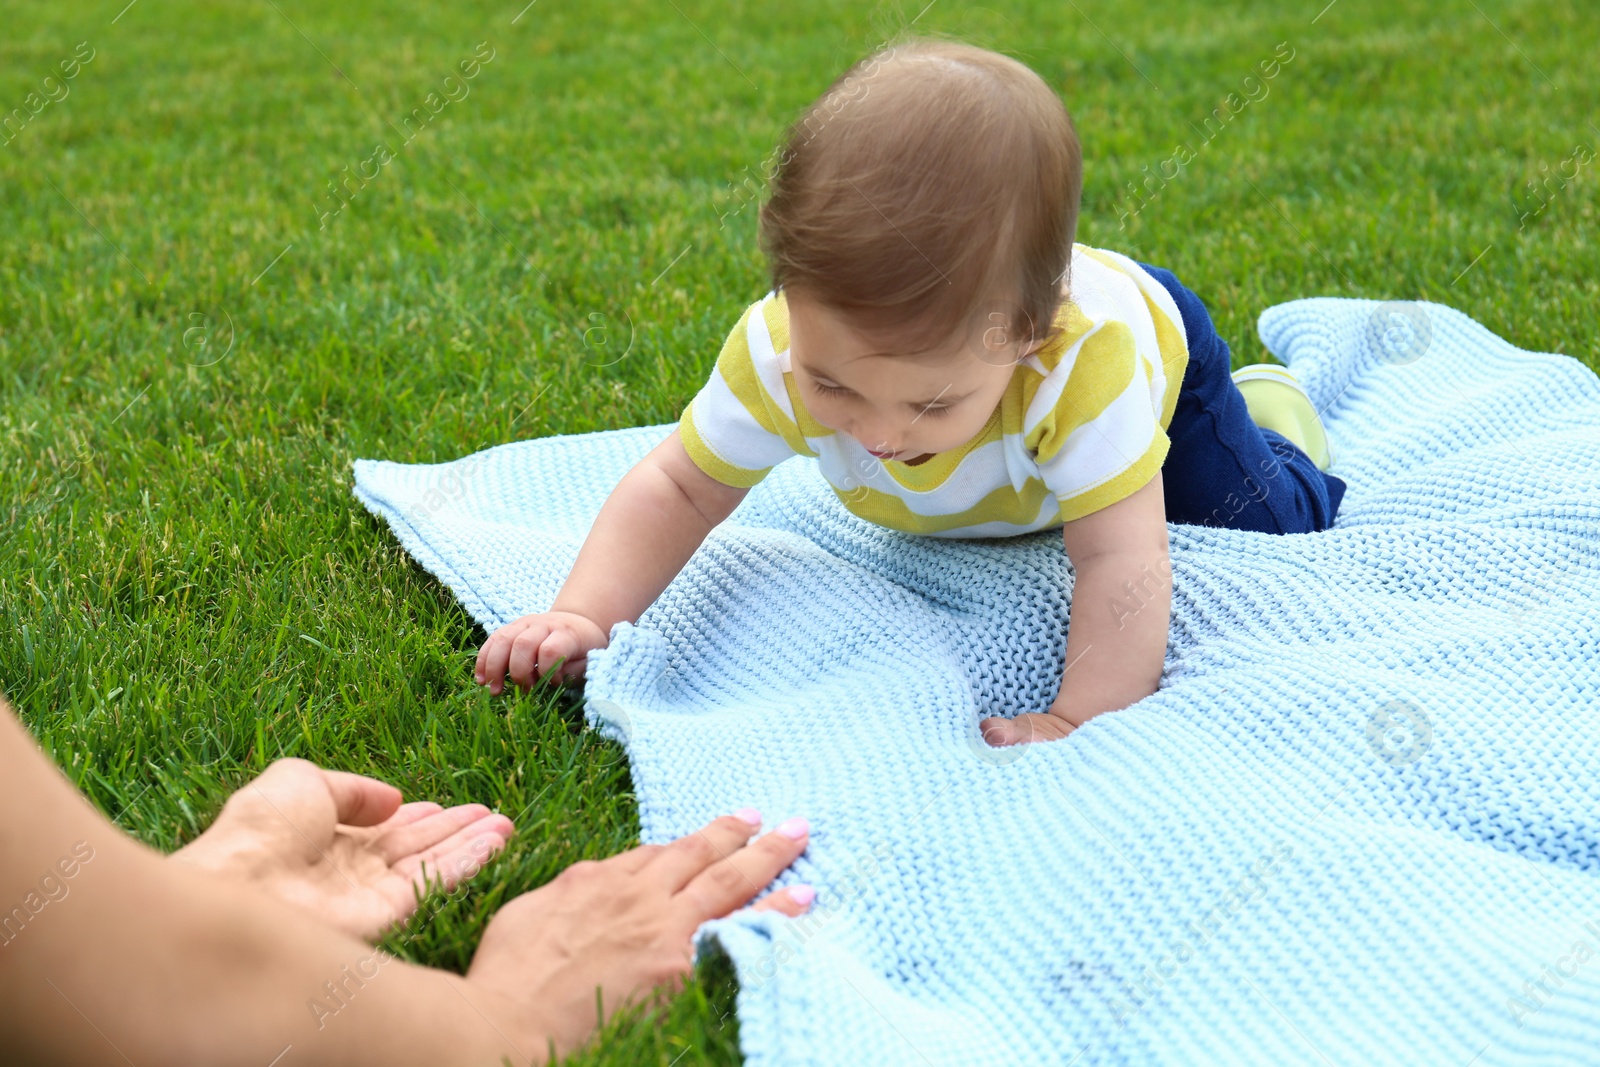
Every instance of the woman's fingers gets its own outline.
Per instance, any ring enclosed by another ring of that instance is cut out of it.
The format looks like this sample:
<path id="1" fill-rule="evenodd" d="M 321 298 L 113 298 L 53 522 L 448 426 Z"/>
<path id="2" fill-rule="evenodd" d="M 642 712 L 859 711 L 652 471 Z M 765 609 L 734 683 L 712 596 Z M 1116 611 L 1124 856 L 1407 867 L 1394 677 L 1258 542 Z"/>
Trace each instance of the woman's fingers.
<path id="1" fill-rule="evenodd" d="M 804 819 L 791 819 L 753 843 L 747 843 L 755 828 L 736 815 L 719 819 L 697 833 L 673 843 L 646 871 L 647 875 L 660 865 L 660 875 L 671 885 L 682 879 L 677 899 L 687 907 L 686 920 L 691 929 L 707 919 L 721 917 L 742 906 L 759 894 L 806 849 L 810 828 Z"/>
<path id="2" fill-rule="evenodd" d="M 492 817 L 500 821 L 494 825 L 506 827 L 505 836 L 509 836 L 510 820 L 503 816 L 496 816 L 483 804 L 465 804 L 435 812 L 408 824 L 399 825 L 382 834 L 375 843 L 375 847 L 386 863 L 393 865 L 399 860 L 421 854 L 437 847 L 462 830 Z"/>
<path id="3" fill-rule="evenodd" d="M 791 917 L 797 917 L 807 911 L 816 895 L 814 888 L 808 885 L 790 887 L 770 894 L 752 906 L 752 911 L 775 911 Z"/>
<path id="4" fill-rule="evenodd" d="M 426 801 L 404 802 L 391 817 L 373 829 L 384 832 L 402 827 L 444 810 L 441 804 Z"/>
<path id="5" fill-rule="evenodd" d="M 777 829 L 708 868 L 688 884 L 678 898 L 688 906 L 688 919 L 691 930 L 705 920 L 723 916 L 745 905 L 767 886 L 803 852 L 807 844 L 809 829 L 804 819 L 790 819 Z"/>
<path id="6" fill-rule="evenodd" d="M 613 857 L 607 861 L 614 864 L 625 873 L 633 873 L 643 868 L 652 859 L 668 846 L 653 844 L 651 845 L 641 845 Z"/>
<path id="7" fill-rule="evenodd" d="M 380 824 L 394 816 L 401 805 L 402 795 L 399 789 L 387 783 L 365 776 L 347 772 L 322 769 L 322 773 L 335 803 L 336 822 L 346 825 L 368 827 Z"/>
<path id="8" fill-rule="evenodd" d="M 639 871 L 667 850 L 678 846 L 678 841 L 668 845 L 654 844 L 637 846 L 625 852 L 616 855 L 604 861 L 612 865 L 622 872 L 631 874 Z M 736 818 L 752 832 L 761 825 L 762 817 L 759 811 L 750 807 L 746 807 L 725 818 Z M 747 841 L 750 833 L 744 833 L 742 838 Z M 674 891 L 681 886 L 681 882 L 674 885 Z"/>
<path id="9" fill-rule="evenodd" d="M 803 819 L 788 820 L 782 829 L 752 842 L 761 821 L 759 813 L 747 808 L 668 844 L 643 846 L 605 860 L 576 862 L 553 881 L 510 902 L 498 911 L 485 931 L 468 972 L 469 980 L 530 1006 L 530 1014 L 559 1029 L 553 1036 L 560 1051 L 581 1045 L 595 1028 L 597 999 L 612 1008 L 661 988 L 676 988 L 692 969 L 691 935 L 705 919 L 724 916 L 759 895 L 807 847 L 808 827 Z M 808 887 L 793 886 L 768 895 L 757 908 L 793 916 L 803 915 L 812 897 Z"/>
<path id="10" fill-rule="evenodd" d="M 441 881 L 446 892 L 463 880 L 475 876 L 480 868 L 503 849 L 511 834 L 511 821 L 502 815 L 488 815 L 464 827 L 432 846 L 401 858 L 392 864 L 394 872 L 414 883 L 419 883 L 424 879 Z"/>
<path id="11" fill-rule="evenodd" d="M 641 869 L 646 877 L 654 881 L 669 893 L 677 893 L 692 880 L 745 845 L 759 828 L 759 816 L 749 808 L 743 812 L 719 817 L 700 830 L 681 837 L 666 845 L 650 864 Z M 761 882 L 750 895 L 767 884 Z"/>

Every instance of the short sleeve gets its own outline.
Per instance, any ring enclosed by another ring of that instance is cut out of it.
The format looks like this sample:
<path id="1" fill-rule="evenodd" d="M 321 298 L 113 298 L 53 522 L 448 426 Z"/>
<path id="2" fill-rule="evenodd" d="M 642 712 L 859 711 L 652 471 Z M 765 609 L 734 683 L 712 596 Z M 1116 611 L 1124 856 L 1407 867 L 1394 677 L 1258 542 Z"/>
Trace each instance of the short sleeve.
<path id="1" fill-rule="evenodd" d="M 1151 481 L 1163 464 L 1171 443 L 1161 422 L 1162 393 L 1149 360 L 1139 352 L 1131 326 L 1115 319 L 1100 322 L 1075 345 L 1075 358 L 1066 359 L 1040 383 L 1028 408 L 1024 439 L 1033 454 L 1043 482 L 1059 501 L 1063 523 L 1085 516 L 1128 497 Z"/>
<path id="2" fill-rule="evenodd" d="M 770 296 L 749 306 L 727 337 L 709 379 L 683 411 L 678 430 L 688 455 L 705 474 L 726 485 L 749 488 L 760 482 L 774 465 L 798 453 L 790 441 L 798 436 L 766 316 Z"/>

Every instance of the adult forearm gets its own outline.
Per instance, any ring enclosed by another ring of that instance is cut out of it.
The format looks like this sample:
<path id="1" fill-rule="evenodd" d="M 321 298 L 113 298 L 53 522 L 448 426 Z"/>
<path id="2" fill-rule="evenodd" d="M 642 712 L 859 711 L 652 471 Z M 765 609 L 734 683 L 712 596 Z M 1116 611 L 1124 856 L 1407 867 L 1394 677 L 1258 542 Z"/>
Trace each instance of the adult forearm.
<path id="1" fill-rule="evenodd" d="M 1154 559 L 1147 554 L 1126 553 L 1100 557 L 1079 569 L 1071 604 L 1063 680 L 1051 710 L 1078 725 L 1100 713 L 1124 708 L 1155 692 L 1159 686 L 1169 636 L 1171 599 L 1170 560 L 1164 555 Z"/>
<path id="2" fill-rule="evenodd" d="M 14 1015 L 6 1041 L 31 1050 L 39 1062 L 101 1064 L 127 1057 L 134 1063 L 268 1064 L 279 1060 L 319 1064 L 500 1064 L 504 1055 L 521 1064 L 543 1051 L 523 1032 L 519 1048 L 504 1035 L 519 1032 L 514 1019 L 461 978 L 387 957 L 358 940 L 337 934 L 295 909 L 213 876 L 159 863 L 117 863 L 114 840 L 98 850 L 106 865 L 87 864 L 55 921 L 27 931 L 8 951 L 19 951 L 18 968 L 4 983 Z"/>
<path id="3" fill-rule="evenodd" d="M 606 633 L 616 621 L 636 622 L 684 566 L 715 525 L 695 504 L 664 469 L 647 460 L 631 469 L 604 503 L 551 610 L 575 612 L 592 620 Z"/>
<path id="4" fill-rule="evenodd" d="M 141 1063 L 270 1064 L 292 1045 L 293 1064 L 490 1064 L 516 1049 L 501 1033 L 512 1035 L 526 1058 L 540 1053 L 536 1035 L 549 1029 L 522 1018 L 457 977 L 377 956 L 371 947 L 274 898 L 166 858 L 127 837 L 86 802 L 40 752 L 0 699 L 0 909 L 0 1024 L 7 1062 L 66 1064 Z"/>

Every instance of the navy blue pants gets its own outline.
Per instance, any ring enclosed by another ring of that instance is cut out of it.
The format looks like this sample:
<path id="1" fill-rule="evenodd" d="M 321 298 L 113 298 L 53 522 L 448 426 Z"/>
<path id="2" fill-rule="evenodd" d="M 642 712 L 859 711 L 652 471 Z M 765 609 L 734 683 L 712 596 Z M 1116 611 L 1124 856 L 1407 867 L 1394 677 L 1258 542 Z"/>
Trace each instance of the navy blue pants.
<path id="1" fill-rule="evenodd" d="M 1347 485 L 1342 479 L 1320 471 L 1307 454 L 1281 434 L 1257 426 L 1251 419 L 1241 392 L 1231 378 L 1231 350 L 1215 329 L 1202 301 L 1167 269 L 1139 263 L 1169 291 L 1180 310 L 1190 352 L 1180 392 L 1168 430 L 1171 447 L 1161 469 L 1168 522 L 1284 534 L 1320 532 L 1332 525 Z"/>

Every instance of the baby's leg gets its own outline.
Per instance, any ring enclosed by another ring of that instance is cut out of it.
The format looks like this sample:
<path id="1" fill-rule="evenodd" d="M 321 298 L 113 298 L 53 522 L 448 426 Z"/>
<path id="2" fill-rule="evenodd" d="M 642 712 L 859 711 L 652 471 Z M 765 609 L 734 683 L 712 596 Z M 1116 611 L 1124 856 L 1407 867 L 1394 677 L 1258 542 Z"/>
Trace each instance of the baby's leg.
<path id="1" fill-rule="evenodd" d="M 1332 525 L 1347 485 L 1342 479 L 1319 470 L 1310 457 L 1287 438 L 1253 423 L 1242 395 L 1231 377 L 1231 357 L 1227 343 L 1218 335 L 1200 298 L 1180 283 L 1172 271 L 1141 263 L 1170 293 L 1181 311 L 1190 357 L 1168 433 L 1172 445 L 1162 468 L 1167 521 L 1282 534 L 1319 532 Z"/>

